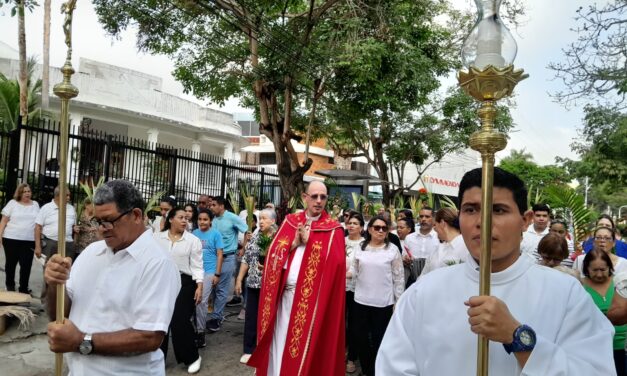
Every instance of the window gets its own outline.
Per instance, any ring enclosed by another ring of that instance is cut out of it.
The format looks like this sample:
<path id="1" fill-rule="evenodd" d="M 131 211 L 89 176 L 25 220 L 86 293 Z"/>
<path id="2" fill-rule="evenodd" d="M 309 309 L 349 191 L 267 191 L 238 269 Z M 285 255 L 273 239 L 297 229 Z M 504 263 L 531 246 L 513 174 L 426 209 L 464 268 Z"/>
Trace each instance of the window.
<path id="1" fill-rule="evenodd" d="M 259 164 L 262 165 L 272 165 L 277 163 L 276 161 L 276 157 L 275 153 L 260 153 L 259 156 Z"/>

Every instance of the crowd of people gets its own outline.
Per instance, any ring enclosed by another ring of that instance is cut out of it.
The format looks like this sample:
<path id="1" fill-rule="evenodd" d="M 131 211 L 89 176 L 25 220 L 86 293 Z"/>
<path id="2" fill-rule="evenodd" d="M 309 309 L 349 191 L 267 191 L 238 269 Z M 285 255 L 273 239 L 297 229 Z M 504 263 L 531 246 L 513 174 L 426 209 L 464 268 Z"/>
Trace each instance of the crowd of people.
<path id="1" fill-rule="evenodd" d="M 524 184 L 514 175 L 495 169 L 493 220 L 492 296 L 477 296 L 480 235 L 481 176 L 479 168 L 466 174 L 460 186 L 459 209 L 422 207 L 416 214 L 406 208 L 395 213 L 385 209 L 370 218 L 348 208 L 333 219 L 326 211 L 328 196 L 325 184 L 312 182 L 302 197 L 306 207 L 279 223 L 272 203 L 253 213 L 252 227 L 247 222 L 248 212 L 233 213 L 224 197 L 199 196 L 197 202 L 178 206 L 175 197 L 165 196 L 159 204 L 160 216 L 147 223 L 141 194 L 128 182 L 117 179 L 99 188 L 78 219 L 72 205 L 67 204 L 66 259 L 57 256 L 59 188 L 52 201 L 40 209 L 27 184 L 21 184 L 2 212 L 0 235 L 6 256 L 6 290 L 16 290 L 15 269 L 20 264 L 19 292 L 30 293 L 28 282 L 33 258 L 44 258 L 46 286 L 65 285 L 67 295 L 66 323 L 49 325 L 50 349 L 67 354 L 69 369 L 80 374 L 165 374 L 164 361 L 171 340 L 175 359 L 193 373 L 200 371 L 202 359 L 199 350 L 206 346 L 206 335 L 221 330 L 227 304 L 240 304 L 244 332 L 240 362 L 265 375 L 337 375 L 361 371 L 361 375 L 463 374 L 474 368 L 477 333 L 504 345 L 500 352 L 491 347 L 490 374 L 625 375 L 627 316 L 610 305 L 620 297 L 614 275 L 627 271 L 627 248 L 611 217 L 602 214 L 594 225 L 590 239 L 574 243 L 567 221 L 554 217 L 549 205 L 537 203 L 528 212 Z M 55 288 L 48 288 L 46 302 L 51 319 L 55 319 Z"/>

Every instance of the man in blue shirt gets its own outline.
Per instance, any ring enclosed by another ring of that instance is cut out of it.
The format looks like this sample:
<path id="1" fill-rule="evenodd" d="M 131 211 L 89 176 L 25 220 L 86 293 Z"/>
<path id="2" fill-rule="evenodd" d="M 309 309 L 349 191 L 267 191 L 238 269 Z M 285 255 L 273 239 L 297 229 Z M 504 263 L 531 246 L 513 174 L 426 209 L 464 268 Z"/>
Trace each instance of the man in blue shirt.
<path id="1" fill-rule="evenodd" d="M 208 329 L 213 332 L 219 331 L 221 323 L 223 320 L 223 311 L 226 304 L 230 286 L 236 264 L 236 253 L 238 249 L 238 233 L 248 231 L 246 222 L 233 213 L 226 210 L 225 207 L 226 202 L 224 198 L 220 197 L 215 197 L 211 205 L 211 210 L 215 216 L 212 224 L 212 228 L 218 231 L 222 236 L 223 248 L 223 261 L 219 284 L 215 287 L 216 295 L 214 306 L 214 311 L 211 313 L 208 325 Z"/>

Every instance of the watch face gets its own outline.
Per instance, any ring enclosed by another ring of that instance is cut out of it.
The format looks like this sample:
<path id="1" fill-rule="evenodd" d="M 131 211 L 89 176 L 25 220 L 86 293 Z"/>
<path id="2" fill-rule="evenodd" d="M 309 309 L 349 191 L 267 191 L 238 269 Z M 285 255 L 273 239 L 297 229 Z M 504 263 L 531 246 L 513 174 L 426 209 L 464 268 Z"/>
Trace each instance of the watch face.
<path id="1" fill-rule="evenodd" d="M 523 330 L 520 334 L 519 338 L 520 338 L 521 343 L 525 346 L 529 346 L 533 344 L 533 337 L 531 333 L 527 330 Z"/>
<path id="2" fill-rule="evenodd" d="M 79 352 L 84 355 L 90 354 L 92 350 L 92 346 L 91 341 L 84 341 L 80 344 L 79 348 Z"/>

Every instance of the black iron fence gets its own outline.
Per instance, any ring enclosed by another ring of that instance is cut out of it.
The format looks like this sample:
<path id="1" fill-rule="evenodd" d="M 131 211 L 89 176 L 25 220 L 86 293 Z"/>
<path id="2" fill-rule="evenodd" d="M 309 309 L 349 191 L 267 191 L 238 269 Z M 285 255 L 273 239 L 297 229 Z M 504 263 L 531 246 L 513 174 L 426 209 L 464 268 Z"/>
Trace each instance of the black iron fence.
<path id="1" fill-rule="evenodd" d="M 73 202 L 77 203 L 84 195 L 79 183 L 95 184 L 102 176 L 107 181 L 113 179 L 125 179 L 131 181 L 142 193 L 146 199 L 158 193 L 174 195 L 179 203 L 196 202 L 200 194 L 226 197 L 230 191 L 240 203 L 240 187 L 245 184 L 257 191 L 257 201 L 260 208 L 268 202 L 279 203 L 281 192 L 278 176 L 275 171 L 258 166 L 252 166 L 218 156 L 181 149 L 162 144 L 156 144 L 119 135 L 111 135 L 82 126 L 74 126 L 70 133 L 68 164 L 69 186 Z M 59 170 L 59 122 L 47 120 L 39 120 L 9 132 L 0 131 L 0 204 L 4 205 L 11 198 L 18 182 L 27 182 L 31 185 L 34 199 L 43 204 L 52 199 L 54 187 L 58 184 Z"/>

